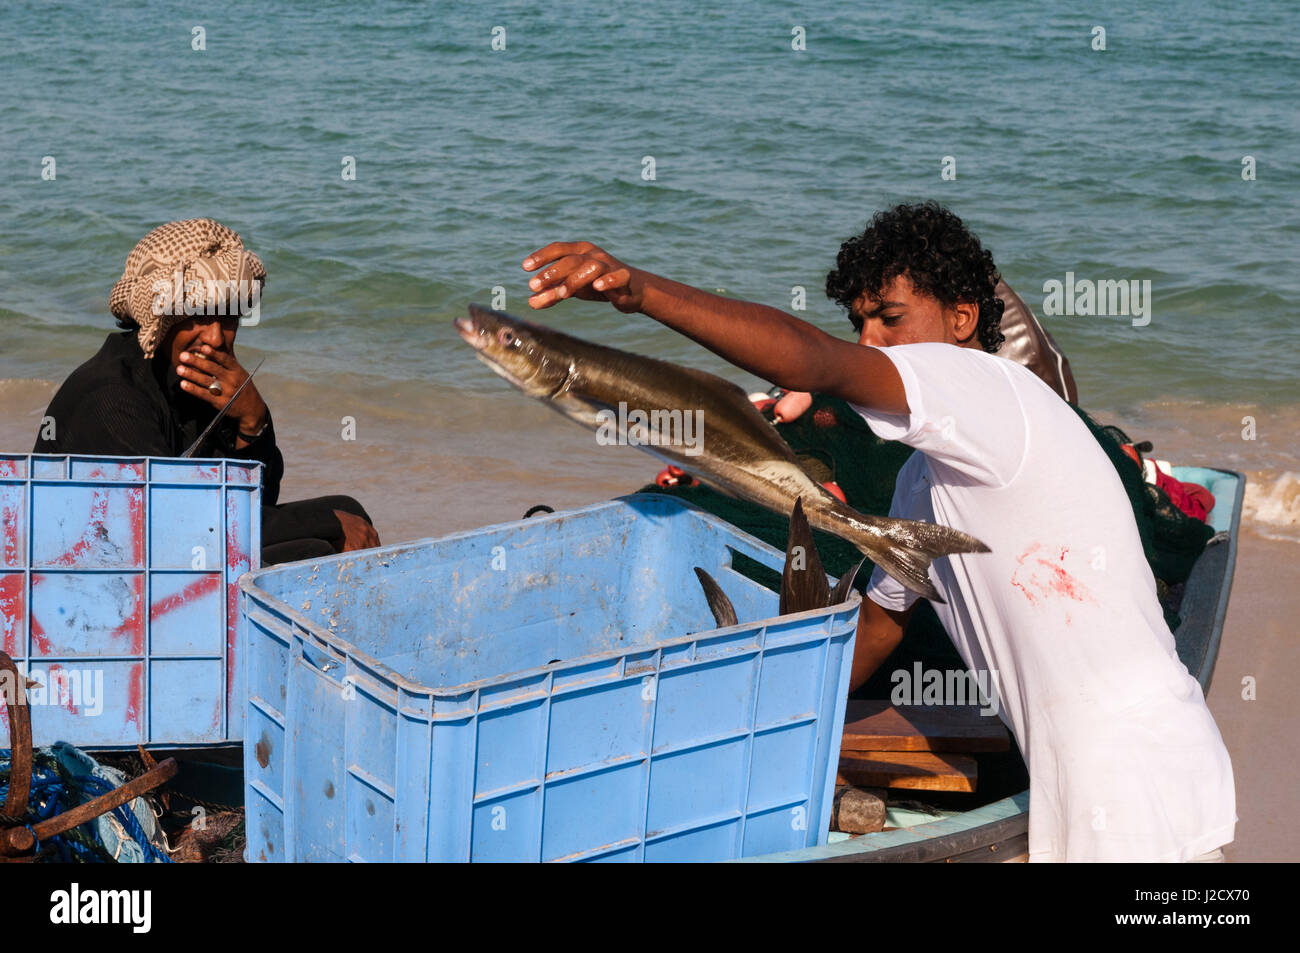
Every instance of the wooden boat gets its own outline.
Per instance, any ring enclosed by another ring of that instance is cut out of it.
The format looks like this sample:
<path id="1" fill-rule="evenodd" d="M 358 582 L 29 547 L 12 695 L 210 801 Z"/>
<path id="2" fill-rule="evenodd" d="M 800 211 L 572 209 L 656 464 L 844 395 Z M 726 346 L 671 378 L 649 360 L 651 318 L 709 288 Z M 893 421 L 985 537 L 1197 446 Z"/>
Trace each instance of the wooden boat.
<path id="1" fill-rule="evenodd" d="M 841 840 L 822 846 L 750 858 L 742 862 L 1011 862 L 1027 860 L 1029 792 L 1025 790 L 1012 796 L 981 803 L 978 793 L 970 795 L 970 808 L 960 811 L 944 810 L 939 819 Z M 1177 608 L 1182 620 L 1174 635 L 1179 658 L 1208 694 L 1220 644 L 1233 576 L 1246 477 L 1239 472 L 1197 467 L 1174 467 L 1174 476 L 1181 481 L 1198 483 L 1213 492 L 1217 502 L 1207 521 L 1217 532 L 1194 565 Z"/>

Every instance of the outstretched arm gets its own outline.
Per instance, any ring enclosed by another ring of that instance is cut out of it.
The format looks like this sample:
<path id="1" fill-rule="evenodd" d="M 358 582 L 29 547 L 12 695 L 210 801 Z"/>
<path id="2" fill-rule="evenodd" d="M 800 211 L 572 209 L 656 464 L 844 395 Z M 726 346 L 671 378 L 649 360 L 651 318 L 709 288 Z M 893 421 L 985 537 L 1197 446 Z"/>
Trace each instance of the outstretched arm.
<path id="1" fill-rule="evenodd" d="M 733 364 L 789 390 L 825 393 L 882 413 L 906 413 L 908 409 L 902 381 L 892 362 L 878 350 L 835 338 L 810 324 L 780 310 L 760 304 L 729 299 L 625 265 L 590 242 L 548 244 L 523 260 L 525 270 L 542 269 L 530 281 L 530 305 L 536 309 L 549 307 L 568 297 L 608 301 L 624 313 L 641 312 L 688 336 Z"/>

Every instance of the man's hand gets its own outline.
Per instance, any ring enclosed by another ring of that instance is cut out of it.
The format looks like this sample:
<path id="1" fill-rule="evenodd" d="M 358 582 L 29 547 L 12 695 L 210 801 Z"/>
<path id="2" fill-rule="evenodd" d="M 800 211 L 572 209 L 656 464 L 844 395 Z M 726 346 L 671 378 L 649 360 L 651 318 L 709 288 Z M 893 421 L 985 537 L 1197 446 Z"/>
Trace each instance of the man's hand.
<path id="1" fill-rule="evenodd" d="M 335 510 L 334 514 L 338 519 L 343 530 L 343 534 L 340 539 L 334 541 L 340 548 L 342 552 L 373 548 L 381 545 L 379 537 L 373 526 L 363 518 L 341 510 Z"/>
<path id="2" fill-rule="evenodd" d="M 529 305 L 535 309 L 546 308 L 568 297 L 576 297 L 585 300 L 606 300 L 623 313 L 639 312 L 643 305 L 640 273 L 624 264 L 590 242 L 553 242 L 529 255 L 521 264 L 526 271 L 542 270 L 530 279 L 529 286 L 534 293 L 529 299 Z"/>
<path id="3" fill-rule="evenodd" d="M 206 344 L 194 350 L 182 352 L 177 372 L 181 379 L 181 389 L 221 410 L 249 376 L 233 353 L 217 352 Z M 238 421 L 240 432 L 255 433 L 266 423 L 268 409 L 253 383 L 248 385 L 226 411 L 226 415 Z M 219 385 L 220 394 L 210 390 L 213 380 Z"/>

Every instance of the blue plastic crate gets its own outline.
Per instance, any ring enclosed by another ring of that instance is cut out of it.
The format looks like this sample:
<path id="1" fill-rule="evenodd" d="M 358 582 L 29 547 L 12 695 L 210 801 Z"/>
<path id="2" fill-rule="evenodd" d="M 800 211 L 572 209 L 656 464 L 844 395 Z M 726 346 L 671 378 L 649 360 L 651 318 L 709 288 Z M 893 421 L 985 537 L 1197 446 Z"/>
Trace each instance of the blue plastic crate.
<path id="1" fill-rule="evenodd" d="M 720 520 L 665 495 L 636 495 L 574 511 L 431 540 L 270 568 L 242 578 L 242 623 L 248 670 L 245 765 L 248 850 L 253 861 L 720 860 L 823 844 L 827 835 L 860 598 L 829 609 L 776 618 L 778 595 L 730 568 L 736 552 L 779 571 L 784 555 Z M 692 567 L 709 570 L 734 602 L 741 625 L 717 630 Z"/>
<path id="2" fill-rule="evenodd" d="M 0 645 L 40 686 L 29 691 L 35 745 L 61 740 L 97 749 L 230 743 L 242 739 L 243 673 L 237 642 L 238 576 L 260 565 L 260 463 L 245 461 L 0 454 Z M 7 728 L 7 713 L 0 698 L 0 729 Z"/>

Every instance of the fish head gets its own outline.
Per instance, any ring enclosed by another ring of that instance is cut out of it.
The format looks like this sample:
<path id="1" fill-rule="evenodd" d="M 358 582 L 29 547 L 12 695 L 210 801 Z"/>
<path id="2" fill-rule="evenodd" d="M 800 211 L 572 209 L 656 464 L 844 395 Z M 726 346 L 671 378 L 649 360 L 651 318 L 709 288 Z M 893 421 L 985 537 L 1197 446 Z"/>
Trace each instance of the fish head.
<path id="1" fill-rule="evenodd" d="M 546 328 L 494 311 L 470 304 L 467 317 L 456 318 L 453 323 L 460 337 L 474 349 L 477 357 L 496 373 L 532 397 L 548 398 L 561 389 L 570 374 L 572 359 L 553 338 L 560 338 Z"/>

